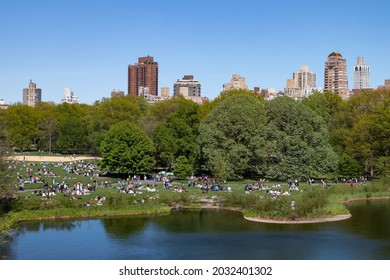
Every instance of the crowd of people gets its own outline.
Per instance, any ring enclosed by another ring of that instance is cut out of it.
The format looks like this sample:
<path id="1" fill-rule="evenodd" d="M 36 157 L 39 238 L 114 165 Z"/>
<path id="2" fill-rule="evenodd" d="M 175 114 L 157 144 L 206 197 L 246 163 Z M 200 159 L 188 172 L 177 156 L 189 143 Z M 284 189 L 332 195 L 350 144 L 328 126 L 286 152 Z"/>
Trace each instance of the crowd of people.
<path id="1" fill-rule="evenodd" d="M 213 178 L 206 176 L 197 177 L 195 176 L 188 177 L 187 184 L 184 182 L 173 184 L 172 177 L 166 176 L 160 176 L 134 175 L 125 179 L 119 180 L 117 184 L 112 184 L 111 180 L 101 180 L 98 183 L 99 174 L 98 167 L 91 162 L 84 160 L 79 161 L 51 163 L 46 162 L 36 163 L 32 163 L 13 161 L 9 161 L 9 169 L 16 170 L 17 178 L 17 185 L 20 190 L 25 190 L 25 184 L 43 184 L 43 188 L 34 190 L 32 194 L 44 198 L 49 198 L 60 193 L 75 200 L 82 196 L 91 195 L 97 188 L 116 187 L 120 193 L 127 194 L 142 194 L 142 192 L 157 192 L 161 183 L 162 185 L 162 190 L 177 193 L 188 192 L 190 188 L 198 190 L 202 193 L 215 192 L 232 192 L 231 186 L 225 186 Z M 300 182 L 296 179 L 286 179 L 287 187 L 283 186 L 279 183 L 270 185 L 268 181 L 263 178 L 257 181 L 244 186 L 244 192 L 248 193 L 256 191 L 263 191 L 273 198 L 283 195 L 290 195 L 295 191 L 300 191 Z M 87 183 L 83 183 L 79 181 L 70 185 L 67 179 L 76 179 L 65 176 L 61 178 L 55 171 L 59 172 L 59 168 L 63 169 L 69 176 L 73 175 L 88 177 L 89 179 Z M 343 178 L 339 179 L 334 183 L 348 183 L 352 186 L 355 184 L 361 184 L 367 181 L 366 177 L 362 176 L 358 178 Z M 323 179 L 318 180 L 308 179 L 308 185 L 321 185 L 325 187 L 330 187 L 329 182 Z M 98 197 L 89 201 L 85 206 L 97 205 L 101 205 L 106 198 Z"/>

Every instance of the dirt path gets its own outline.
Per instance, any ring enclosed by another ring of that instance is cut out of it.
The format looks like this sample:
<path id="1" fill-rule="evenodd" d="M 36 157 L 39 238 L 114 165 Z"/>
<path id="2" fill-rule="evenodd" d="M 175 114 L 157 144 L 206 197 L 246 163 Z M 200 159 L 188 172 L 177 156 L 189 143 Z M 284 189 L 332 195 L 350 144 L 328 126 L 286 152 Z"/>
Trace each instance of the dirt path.
<path id="1" fill-rule="evenodd" d="M 67 162 L 79 160 L 91 160 L 98 159 L 97 157 L 83 156 L 30 156 L 26 155 L 28 156 L 10 156 L 6 158 L 9 160 L 21 161 L 36 162 Z"/>

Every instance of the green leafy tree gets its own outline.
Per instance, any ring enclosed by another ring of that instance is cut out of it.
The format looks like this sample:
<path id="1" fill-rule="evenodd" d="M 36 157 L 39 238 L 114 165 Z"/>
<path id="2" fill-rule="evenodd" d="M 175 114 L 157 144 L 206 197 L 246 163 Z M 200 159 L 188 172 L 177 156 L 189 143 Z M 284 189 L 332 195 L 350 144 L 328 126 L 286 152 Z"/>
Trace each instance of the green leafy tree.
<path id="1" fill-rule="evenodd" d="M 160 124 L 157 125 L 153 131 L 152 136 L 153 141 L 156 147 L 156 158 L 159 165 L 165 167 L 169 167 L 173 165 L 175 159 L 181 156 L 186 157 L 193 166 L 197 157 L 197 141 L 199 121 L 199 105 L 190 100 L 187 100 L 182 97 L 176 97 L 168 103 L 169 106 L 162 107 L 168 115 L 165 121 L 162 119 Z"/>
<path id="2" fill-rule="evenodd" d="M 107 131 L 116 123 L 124 121 L 128 121 L 133 123 L 137 123 L 138 119 L 144 116 L 144 113 L 147 109 L 147 104 L 145 105 L 139 101 L 139 97 L 128 95 L 110 99 L 108 98 L 104 99 L 100 102 L 96 102 L 94 105 L 93 120 L 93 131 Z"/>
<path id="3" fill-rule="evenodd" d="M 346 154 L 343 154 L 343 155 L 339 157 L 338 168 L 339 171 L 339 175 L 345 177 L 357 177 L 361 175 L 363 171 L 363 168 L 359 162 L 350 156 Z"/>
<path id="4" fill-rule="evenodd" d="M 383 106 L 379 105 L 374 107 L 371 113 L 363 114 L 358 115 L 352 127 L 349 129 L 345 138 L 346 152 L 365 166 L 365 171 L 370 173 L 372 177 L 376 172 L 380 173 L 380 171 L 375 169 L 378 159 L 382 157 L 388 157 L 390 153 L 390 108 L 386 108 Z"/>
<path id="5" fill-rule="evenodd" d="M 11 210 L 11 203 L 12 201 L 15 197 L 15 191 L 11 184 L 11 179 L 6 161 L 6 157 L 5 148 L 4 144 L 0 141 L 0 215 Z"/>
<path id="6" fill-rule="evenodd" d="M 260 100 L 250 95 L 236 94 L 228 97 L 219 103 L 211 110 L 209 114 L 202 119 L 199 129 L 199 143 L 201 151 L 201 157 L 205 161 L 207 169 L 211 171 L 215 177 L 234 179 L 242 178 L 246 174 L 261 174 L 263 170 L 265 157 L 264 150 L 265 145 L 264 132 L 264 103 Z"/>
<path id="7" fill-rule="evenodd" d="M 385 158 L 389 156 L 390 152 L 390 143 L 388 140 L 390 137 L 390 91 L 380 90 L 365 92 L 352 97 L 340 104 L 339 109 L 331 118 L 329 128 L 332 135 L 332 143 L 339 154 L 346 154 L 358 162 L 364 169 L 364 173 L 372 175 L 371 176 L 383 174 L 384 171 L 382 163 L 386 163 Z"/>
<path id="8" fill-rule="evenodd" d="M 73 117 L 81 118 L 85 118 L 87 114 L 90 114 L 90 110 L 93 108 L 89 105 L 85 104 L 71 104 L 64 102 L 66 103 L 62 103 L 55 106 L 55 109 L 53 113 L 60 122 L 68 118 Z"/>
<path id="9" fill-rule="evenodd" d="M 209 167 L 214 177 L 220 181 L 224 181 L 229 178 L 228 167 L 227 163 L 224 159 L 223 155 L 219 153 L 217 153 L 216 155 L 215 153 L 213 160 L 209 162 Z"/>
<path id="10" fill-rule="evenodd" d="M 40 130 L 40 147 L 41 147 L 51 153 L 53 148 L 54 147 L 58 132 L 58 127 L 59 123 L 57 119 L 51 116 L 47 116 L 49 117 L 44 118 L 38 126 Z"/>
<path id="11" fill-rule="evenodd" d="M 185 179 L 189 177 L 193 174 L 193 166 L 189 163 L 188 159 L 184 156 L 179 156 L 176 160 L 173 171 L 176 177 L 180 179 Z"/>
<path id="12" fill-rule="evenodd" d="M 165 124 L 159 124 L 154 130 L 152 135 L 156 148 L 156 156 L 157 162 L 160 166 L 167 167 L 172 166 L 177 152 L 177 148 L 175 144 L 176 140 L 174 136 L 174 132 Z"/>
<path id="13" fill-rule="evenodd" d="M 317 92 L 316 92 L 303 99 L 302 103 L 312 109 L 316 114 L 320 116 L 327 122 L 330 116 L 330 105 L 327 98 L 324 94 Z"/>
<path id="14" fill-rule="evenodd" d="M 86 123 L 81 119 L 74 116 L 72 116 L 60 122 L 58 129 L 57 146 L 61 151 L 71 153 L 76 153 L 85 152 L 88 141 L 88 127 Z"/>
<path id="15" fill-rule="evenodd" d="M 111 127 L 101 143 L 100 150 L 100 154 L 102 158 L 102 166 L 109 171 L 123 173 L 147 173 L 155 166 L 155 160 L 153 156 L 155 151 L 155 148 L 152 141 L 141 128 L 129 122 L 121 122 Z"/>
<path id="16" fill-rule="evenodd" d="M 10 146 L 15 147 L 22 150 L 28 149 L 37 143 L 39 134 L 38 126 L 39 120 L 39 116 L 37 112 L 34 108 L 24 105 L 17 105 L 13 106 L 10 106 L 2 116 L 3 119 L 2 122 L 4 125 L 4 135 L 6 139 Z"/>
<path id="17" fill-rule="evenodd" d="M 259 100 L 262 101 L 264 100 L 264 97 L 260 94 L 256 92 L 248 90 L 240 89 L 235 89 L 233 90 L 229 90 L 221 92 L 219 96 L 212 101 L 211 102 L 207 102 L 203 104 L 200 110 L 200 113 L 201 117 L 208 115 L 211 110 L 219 103 L 228 98 L 231 96 L 238 95 L 246 95 L 254 97 Z"/>
<path id="18" fill-rule="evenodd" d="M 385 176 L 390 176 L 390 156 L 382 156 L 377 159 L 377 160 L 374 167 L 375 169 L 380 175 Z"/>
<path id="19" fill-rule="evenodd" d="M 322 177 L 337 170 L 337 156 L 329 143 L 329 134 L 324 120 L 315 113 L 311 109 L 299 102 L 297 102 L 288 97 L 280 97 L 266 103 L 266 137 L 267 143 L 266 147 L 267 159 L 266 163 L 267 167 L 266 176 L 277 179 L 296 178 Z"/>

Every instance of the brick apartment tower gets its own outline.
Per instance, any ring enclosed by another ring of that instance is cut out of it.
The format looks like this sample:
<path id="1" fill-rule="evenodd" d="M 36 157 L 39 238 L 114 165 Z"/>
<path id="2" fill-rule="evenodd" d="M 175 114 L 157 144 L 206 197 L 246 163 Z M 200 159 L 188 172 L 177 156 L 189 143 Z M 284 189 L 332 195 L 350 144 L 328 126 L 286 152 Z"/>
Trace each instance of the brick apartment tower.
<path id="1" fill-rule="evenodd" d="M 339 52 L 333 52 L 328 55 L 327 61 L 325 62 L 324 81 L 324 92 L 332 92 L 340 95 L 343 99 L 348 98 L 349 94 L 347 74 L 347 70 L 346 61 Z"/>
<path id="2" fill-rule="evenodd" d="M 158 94 L 158 63 L 153 61 L 153 57 L 149 56 L 145 57 L 138 57 L 138 63 L 128 66 L 128 94 L 139 95 L 139 88 L 141 87 L 145 88 L 146 86 L 149 90 L 149 94 L 157 96 Z"/>

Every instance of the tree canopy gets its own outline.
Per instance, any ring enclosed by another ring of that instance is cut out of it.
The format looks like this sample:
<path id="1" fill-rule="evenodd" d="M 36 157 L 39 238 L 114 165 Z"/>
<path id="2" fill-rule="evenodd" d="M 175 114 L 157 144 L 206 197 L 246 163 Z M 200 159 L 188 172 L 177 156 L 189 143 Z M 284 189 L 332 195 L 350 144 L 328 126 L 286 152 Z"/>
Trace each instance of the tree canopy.
<path id="1" fill-rule="evenodd" d="M 152 170 L 155 164 L 154 154 L 155 149 L 152 141 L 141 128 L 136 125 L 129 122 L 121 122 L 111 127 L 105 136 L 100 146 L 100 154 L 102 158 L 102 166 L 110 171 L 122 173 L 146 173 Z"/>
<path id="2" fill-rule="evenodd" d="M 301 103 L 295 101 L 288 97 L 279 97 L 266 103 L 266 137 L 267 141 L 266 150 L 267 155 L 266 168 L 266 176 L 277 179 L 298 178 L 298 179 L 316 177 L 314 178 L 322 177 L 337 170 L 337 156 L 329 143 L 329 133 L 326 125 L 323 119 L 313 111 Z"/>
<path id="3" fill-rule="evenodd" d="M 41 150 L 64 153 L 102 153 L 100 147 L 107 139 L 108 132 L 120 122 L 132 123 L 154 146 L 151 162 L 155 162 L 155 166 L 144 168 L 149 170 L 155 167 L 168 169 L 184 162 L 183 168 L 190 167 L 196 173 L 209 172 L 218 179 L 239 178 L 253 175 L 284 179 L 291 176 L 297 177 L 352 176 L 363 174 L 374 176 L 390 174 L 390 90 L 376 90 L 363 92 L 346 100 L 331 92 L 315 93 L 300 101 L 294 101 L 285 97 L 272 100 L 265 100 L 259 94 L 244 90 L 235 90 L 221 93 L 219 97 L 202 105 L 197 104 L 180 96 L 154 104 L 149 104 L 141 97 L 130 95 L 112 98 L 106 98 L 91 105 L 83 104 L 58 104 L 41 102 L 34 108 L 19 104 L 11 105 L 7 110 L 0 110 L 0 138 L 7 146 L 16 150 Z M 122 170 L 142 170 L 133 166 L 120 169 Z M 118 171 L 118 165 L 113 164 L 113 171 Z"/>
<path id="4" fill-rule="evenodd" d="M 231 95 L 219 103 L 211 110 L 209 114 L 202 119 L 199 129 L 199 142 L 201 153 L 201 157 L 205 160 L 206 166 L 213 174 L 220 177 L 235 178 L 241 178 L 247 173 L 253 173 L 258 174 L 262 172 L 264 163 L 264 149 L 265 145 L 264 134 L 264 106 L 263 102 L 250 95 Z"/>

